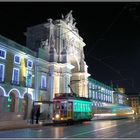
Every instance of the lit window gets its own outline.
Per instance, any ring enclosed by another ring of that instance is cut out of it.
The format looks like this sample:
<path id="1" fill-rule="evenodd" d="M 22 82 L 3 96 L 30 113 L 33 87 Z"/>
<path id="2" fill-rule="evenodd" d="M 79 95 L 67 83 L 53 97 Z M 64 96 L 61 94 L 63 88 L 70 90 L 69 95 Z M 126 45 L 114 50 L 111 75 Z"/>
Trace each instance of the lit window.
<path id="1" fill-rule="evenodd" d="M 89 90 L 89 98 L 91 98 L 91 90 Z"/>
<path id="2" fill-rule="evenodd" d="M 19 69 L 17 68 L 13 68 L 12 83 L 12 84 L 16 84 L 15 85 L 19 84 Z"/>
<path id="3" fill-rule="evenodd" d="M 94 100 L 92 103 L 92 106 L 95 106 Z"/>
<path id="4" fill-rule="evenodd" d="M 28 87 L 32 87 L 32 79 L 33 75 L 32 77 L 32 72 L 28 70 L 28 72 L 26 74 L 26 86 Z"/>
<path id="5" fill-rule="evenodd" d="M 101 94 L 101 100 L 103 100 L 103 94 Z"/>
<path id="6" fill-rule="evenodd" d="M 107 96 L 107 101 L 110 102 L 110 96 Z"/>
<path id="7" fill-rule="evenodd" d="M 6 51 L 2 49 L 0 49 L 0 58 L 2 59 L 6 59 Z"/>
<path id="8" fill-rule="evenodd" d="M 4 80 L 4 73 L 5 65 L 1 64 L 0 65 L 0 82 L 3 82 Z"/>
<path id="9" fill-rule="evenodd" d="M 16 55 L 14 57 L 14 63 L 19 64 L 20 64 L 20 57 Z"/>
<path id="10" fill-rule="evenodd" d="M 104 102 L 105 100 L 105 94 L 103 95 L 104 97 Z"/>
<path id="11" fill-rule="evenodd" d="M 42 75 L 41 78 L 41 88 L 44 89 L 47 87 L 46 84 L 46 76 Z"/>
<path id="12" fill-rule="evenodd" d="M 93 93 L 92 97 L 94 100 L 95 96 L 94 90 L 93 92 L 92 95 Z"/>
<path id="13" fill-rule="evenodd" d="M 27 68 L 31 69 L 33 65 L 33 62 L 31 60 L 27 60 Z"/>
<path id="14" fill-rule="evenodd" d="M 95 92 L 95 99 L 97 99 L 97 92 Z"/>
<path id="15" fill-rule="evenodd" d="M 98 93 L 98 98 L 100 101 L 100 97 L 101 93 Z"/>
<path id="16" fill-rule="evenodd" d="M 92 83 L 89 83 L 89 87 L 90 89 L 92 85 L 90 84 Z"/>
<path id="17" fill-rule="evenodd" d="M 111 96 L 109 96 L 109 102 L 111 102 Z"/>

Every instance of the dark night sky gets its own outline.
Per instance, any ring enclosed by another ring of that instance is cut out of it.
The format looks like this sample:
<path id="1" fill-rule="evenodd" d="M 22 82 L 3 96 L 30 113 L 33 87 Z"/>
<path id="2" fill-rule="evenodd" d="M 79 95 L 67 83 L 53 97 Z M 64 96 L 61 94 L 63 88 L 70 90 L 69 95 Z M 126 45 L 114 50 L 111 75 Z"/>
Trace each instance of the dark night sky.
<path id="1" fill-rule="evenodd" d="M 0 34 L 21 44 L 25 46 L 26 38 L 23 34 L 26 30 L 27 27 L 46 22 L 48 18 L 57 19 L 61 19 L 61 12 L 65 15 L 71 10 L 73 10 L 73 16 L 76 20 L 77 23 L 76 26 L 79 30 L 81 36 L 86 44 L 84 49 L 85 53 L 85 59 L 89 67 L 88 70 L 92 77 L 106 84 L 113 82 L 114 86 L 124 87 L 128 92 L 140 92 L 140 80 L 139 76 L 140 68 L 140 12 L 140 3 L 112 2 L 76 2 L 56 2 L 46 2 L 36 3 L 38 2 L 24 3 L 20 2 L 20 3 L 15 2 L 9 3 L 4 3 L 0 2 Z"/>

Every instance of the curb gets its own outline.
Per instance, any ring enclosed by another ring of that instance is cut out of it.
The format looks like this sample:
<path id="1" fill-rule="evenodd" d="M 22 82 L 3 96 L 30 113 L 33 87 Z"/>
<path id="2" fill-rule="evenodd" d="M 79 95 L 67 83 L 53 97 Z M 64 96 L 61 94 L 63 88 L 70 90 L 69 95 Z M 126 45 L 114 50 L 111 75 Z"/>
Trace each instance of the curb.
<path id="1" fill-rule="evenodd" d="M 42 126 L 50 126 L 54 124 L 55 123 L 46 123 L 42 124 Z"/>
<path id="2" fill-rule="evenodd" d="M 14 126 L 8 126 L 4 127 L 6 126 L 0 127 L 0 131 L 12 130 L 19 129 L 32 128 L 37 128 L 45 126 L 50 126 L 54 124 L 52 123 L 47 123 L 43 124 L 31 124 L 27 125 L 29 124 L 26 125 Z"/>

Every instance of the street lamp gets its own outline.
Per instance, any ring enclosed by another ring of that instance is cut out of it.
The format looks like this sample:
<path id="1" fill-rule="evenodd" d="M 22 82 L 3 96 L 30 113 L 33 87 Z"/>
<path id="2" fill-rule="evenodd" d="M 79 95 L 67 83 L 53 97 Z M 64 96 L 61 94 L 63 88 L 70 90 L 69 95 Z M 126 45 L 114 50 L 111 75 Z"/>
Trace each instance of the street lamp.
<path id="1" fill-rule="evenodd" d="M 29 112 L 30 108 L 29 103 L 29 87 L 31 87 L 30 84 L 30 79 L 31 81 L 33 76 L 34 78 L 34 75 L 31 75 L 29 72 L 29 68 L 27 68 L 26 79 L 26 84 L 27 98 L 27 114 L 26 118 L 28 119 L 29 115 L 30 117 Z M 32 85 L 32 82 L 31 83 Z"/>
<path id="2" fill-rule="evenodd" d="M 26 95 L 27 95 L 25 99 L 26 106 L 25 119 L 27 119 L 28 122 L 29 113 L 28 115 L 29 111 L 29 100 L 28 102 L 29 98 L 28 91 L 29 79 L 28 75 L 29 71 L 27 67 L 26 72 L 25 80 L 26 90 Z"/>

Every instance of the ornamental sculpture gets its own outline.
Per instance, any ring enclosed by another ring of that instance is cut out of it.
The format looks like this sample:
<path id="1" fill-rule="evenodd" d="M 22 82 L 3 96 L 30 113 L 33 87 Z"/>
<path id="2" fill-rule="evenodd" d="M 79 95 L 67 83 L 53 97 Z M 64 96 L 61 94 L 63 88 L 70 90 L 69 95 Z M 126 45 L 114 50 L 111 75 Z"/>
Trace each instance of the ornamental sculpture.
<path id="1" fill-rule="evenodd" d="M 65 23 L 72 26 L 74 28 L 75 28 L 76 22 L 74 22 L 75 20 L 72 15 L 73 10 L 72 12 L 72 10 L 64 17 L 62 13 L 62 18 Z"/>

